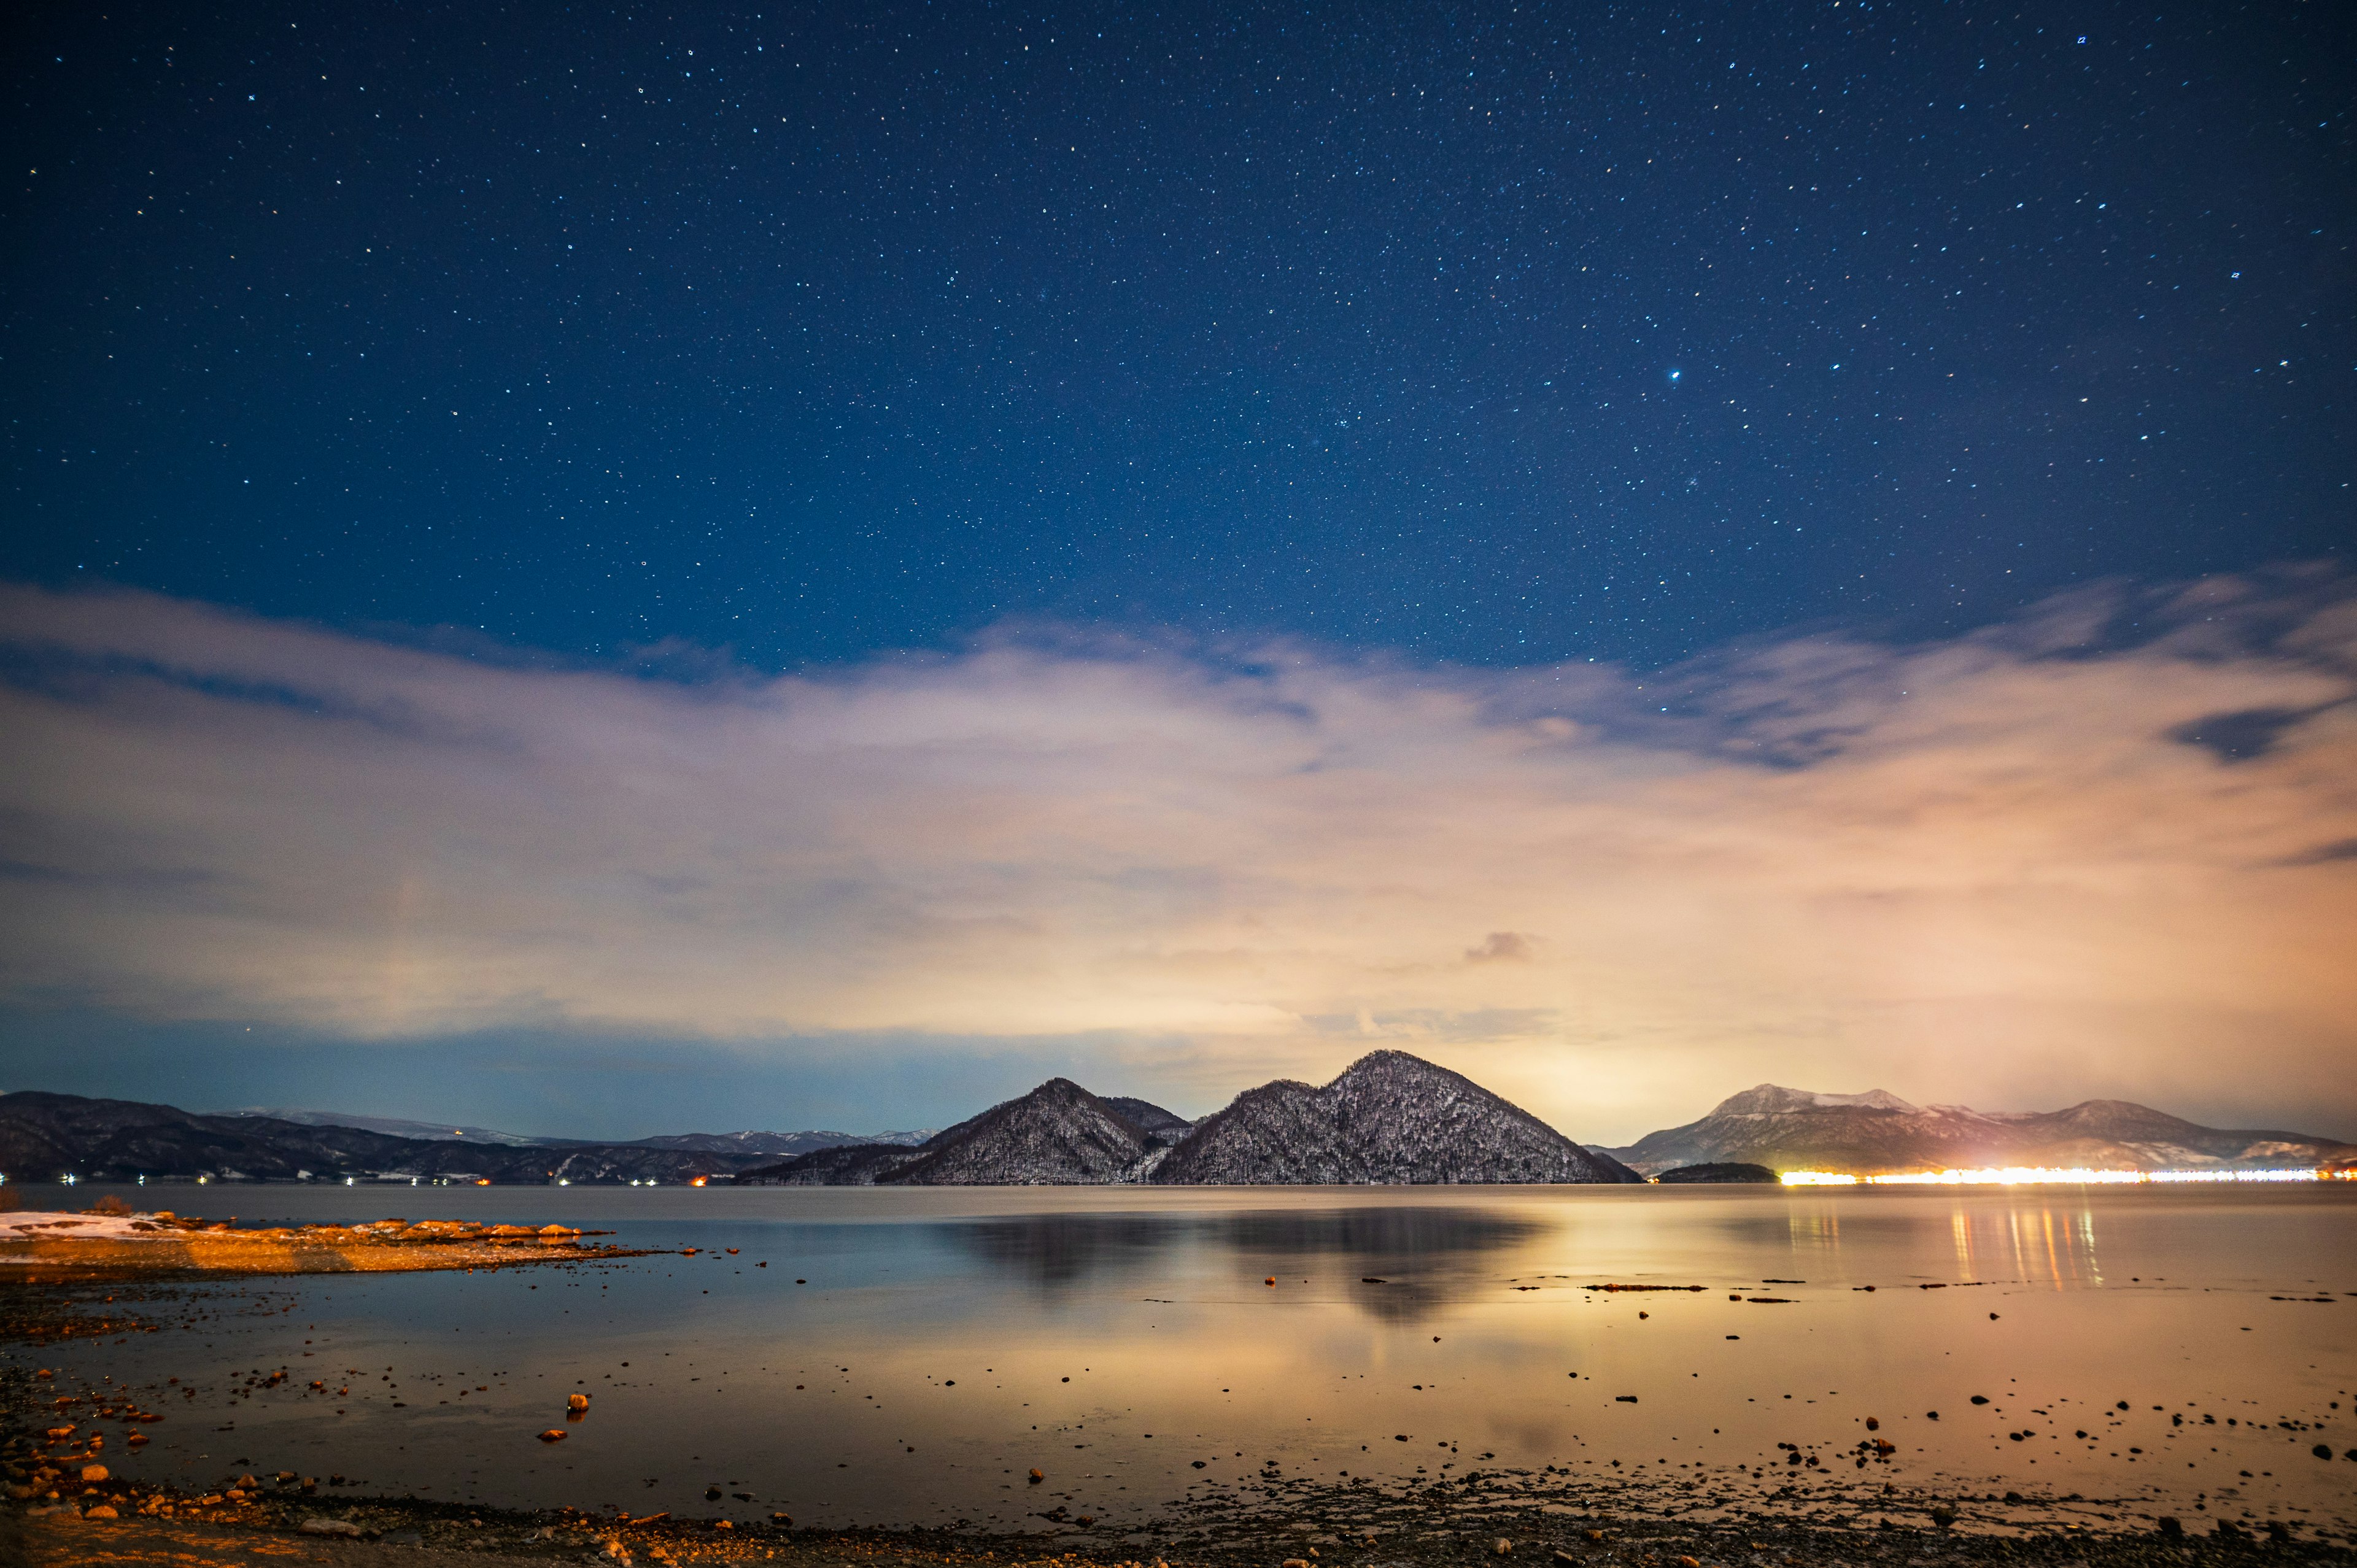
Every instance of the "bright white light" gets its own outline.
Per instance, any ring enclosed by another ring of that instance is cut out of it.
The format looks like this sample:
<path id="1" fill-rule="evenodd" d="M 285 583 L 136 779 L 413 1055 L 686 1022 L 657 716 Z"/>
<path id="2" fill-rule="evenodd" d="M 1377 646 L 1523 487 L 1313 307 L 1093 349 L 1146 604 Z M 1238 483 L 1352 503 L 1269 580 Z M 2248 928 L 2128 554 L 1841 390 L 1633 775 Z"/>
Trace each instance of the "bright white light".
<path id="1" fill-rule="evenodd" d="M 1867 1185 L 2010 1186 L 2015 1185 L 2119 1185 L 2202 1183 L 2281 1183 L 2350 1178 L 2351 1173 L 2314 1170 L 2180 1170 L 2144 1171 L 2070 1167 L 2008 1167 L 1860 1176 L 1822 1171 L 1787 1171 L 1779 1177 L 1783 1185 L 1798 1187 Z"/>

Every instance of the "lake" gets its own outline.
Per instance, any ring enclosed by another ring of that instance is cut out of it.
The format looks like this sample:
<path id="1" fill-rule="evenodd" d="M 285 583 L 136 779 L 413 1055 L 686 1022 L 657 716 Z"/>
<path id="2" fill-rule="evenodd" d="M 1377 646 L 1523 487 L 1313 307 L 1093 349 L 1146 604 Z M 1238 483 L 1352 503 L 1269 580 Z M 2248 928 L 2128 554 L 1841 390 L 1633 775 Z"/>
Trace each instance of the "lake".
<path id="1" fill-rule="evenodd" d="M 16 1206 L 82 1208 L 102 1195 L 251 1223 L 455 1218 L 591 1226 L 664 1254 L 568 1268 L 223 1282 L 138 1303 L 166 1332 L 6 1353 L 56 1369 L 59 1391 L 105 1377 L 167 1415 L 142 1453 L 106 1450 L 119 1474 L 192 1485 L 281 1468 L 441 1499 L 857 1525 L 1166 1531 L 1204 1509 L 1282 1506 L 1271 1483 L 1390 1490 L 1479 1471 L 1545 1490 L 1555 1509 L 1806 1515 L 1965 1498 L 1969 1523 L 2064 1517 L 2128 1525 L 2157 1514 L 2284 1520 L 2346 1532 L 2357 1478 L 2357 1188 L 2323 1184 L 2264 1189 L 1296 1188 L 1275 1189 L 14 1187 Z"/>

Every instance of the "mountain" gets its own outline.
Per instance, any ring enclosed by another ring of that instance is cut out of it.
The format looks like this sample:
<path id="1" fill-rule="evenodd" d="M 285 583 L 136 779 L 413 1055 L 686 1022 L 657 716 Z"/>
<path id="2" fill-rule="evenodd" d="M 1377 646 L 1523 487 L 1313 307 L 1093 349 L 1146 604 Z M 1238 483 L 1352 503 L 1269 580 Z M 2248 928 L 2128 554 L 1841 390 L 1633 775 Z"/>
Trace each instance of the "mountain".
<path id="1" fill-rule="evenodd" d="M 875 1143 L 826 1149 L 743 1173 L 736 1180 L 744 1185 L 1103 1185 L 1135 1180 L 1158 1153 L 1181 1138 L 1192 1123 L 1151 1102 L 1128 1097 L 1100 1097 L 1060 1077 L 928 1138 L 914 1150 Z"/>
<path id="2" fill-rule="evenodd" d="M 739 1173 L 735 1178 L 736 1185 L 834 1186 L 873 1186 L 916 1157 L 906 1145 L 861 1144 L 836 1146 L 812 1151 L 784 1162 Z"/>
<path id="3" fill-rule="evenodd" d="M 1222 1112 L 1205 1120 L 1154 1166 L 1149 1179 L 1162 1185 L 1615 1183 L 1628 1179 L 1534 1116 L 1458 1075 L 1401 1051 L 1381 1050 L 1361 1058 L 1323 1089 L 1282 1079 L 1248 1091 Z"/>
<path id="4" fill-rule="evenodd" d="M 2357 1146 L 2287 1131 L 2212 1129 L 2125 1101 L 2092 1101 L 2051 1112 L 1983 1112 L 1961 1106 L 1918 1107 L 1879 1090 L 1858 1095 L 1827 1095 L 1763 1084 L 1727 1098 L 1696 1122 L 1654 1133 L 1612 1154 L 1646 1175 L 1704 1163 L 1749 1163 L 1781 1170 L 1815 1168 L 1865 1175 L 2010 1166 L 2121 1169 L 2303 1168 L 2357 1155 Z"/>
<path id="5" fill-rule="evenodd" d="M 821 1151 L 742 1174 L 740 1182 L 806 1185 L 1109 1185 L 1128 1183 L 1242 1185 L 1638 1182 L 1643 1179 L 1609 1156 L 1594 1155 L 1523 1111 L 1457 1074 L 1398 1051 L 1379 1051 L 1362 1058 L 1323 1089 L 1284 1079 L 1248 1091 L 1218 1114 L 1193 1123 L 1147 1101 L 1098 1095 L 1060 1078 L 935 1135 L 915 1153 L 867 1144 Z"/>
<path id="6" fill-rule="evenodd" d="M 919 1144 L 933 1135 L 933 1130 L 881 1133 L 865 1135 L 818 1130 L 787 1133 L 748 1131 L 722 1133 L 695 1133 L 609 1141 L 526 1135 L 489 1129 L 350 1113 L 285 1108 L 248 1108 L 213 1114 L 230 1117 L 266 1119 L 317 1127 L 338 1127 L 381 1133 L 409 1139 L 462 1141 L 483 1144 L 544 1148 L 630 1147 L 772 1156 L 799 1155 L 815 1150 L 856 1144 Z"/>
<path id="7" fill-rule="evenodd" d="M 920 1157 L 889 1174 L 893 1185 L 1105 1185 L 1132 1179 L 1147 1155 L 1161 1147 L 1135 1121 L 1070 1079 L 1058 1078 L 939 1134 L 921 1147 Z"/>
<path id="8" fill-rule="evenodd" d="M 767 1155 L 591 1144 L 509 1145 L 441 1137 L 415 1139 L 335 1124 L 316 1125 L 253 1114 L 203 1115 L 164 1105 L 32 1091 L 0 1094 L 0 1173 L 14 1180 L 54 1180 L 69 1173 L 85 1180 L 208 1177 L 220 1180 L 402 1180 L 548 1184 L 562 1181 L 582 1184 L 646 1180 L 674 1184 L 723 1176 L 761 1162 Z"/>
<path id="9" fill-rule="evenodd" d="M 533 1146 L 544 1141 L 531 1136 L 477 1127 L 422 1122 L 409 1120 L 279 1107 L 253 1107 L 212 1113 L 222 1117 L 253 1118 L 318 1127 L 339 1127 L 380 1133 L 408 1139 L 464 1141 L 510 1146 Z"/>
<path id="10" fill-rule="evenodd" d="M 1192 1130 L 1194 1123 L 1159 1106 L 1140 1098 L 1104 1096 L 1103 1102 L 1146 1133 L 1149 1140 L 1166 1145 L 1176 1144 Z"/>
<path id="11" fill-rule="evenodd" d="M 934 1130 L 890 1132 L 862 1135 L 829 1131 L 783 1133 L 749 1131 L 726 1133 L 690 1133 L 656 1136 L 630 1141 L 630 1146 L 768 1155 L 795 1155 L 823 1149 L 859 1144 L 918 1145 L 934 1135 Z"/>

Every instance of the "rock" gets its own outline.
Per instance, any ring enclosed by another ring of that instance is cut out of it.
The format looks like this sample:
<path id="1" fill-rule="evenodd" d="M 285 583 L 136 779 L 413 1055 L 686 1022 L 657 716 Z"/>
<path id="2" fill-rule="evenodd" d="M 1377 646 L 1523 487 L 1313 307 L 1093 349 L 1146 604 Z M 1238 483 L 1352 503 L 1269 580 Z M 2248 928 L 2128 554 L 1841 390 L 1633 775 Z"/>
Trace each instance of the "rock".
<path id="1" fill-rule="evenodd" d="M 538 1434 L 539 1440 L 544 1443 L 554 1443 L 562 1441 L 568 1435 L 563 1429 L 547 1429 Z"/>
<path id="2" fill-rule="evenodd" d="M 1037 1485 L 1044 1481 L 1044 1473 L 1037 1468 L 1033 1468 L 1028 1471 L 1028 1484 Z"/>
<path id="3" fill-rule="evenodd" d="M 1552 1553 L 1551 1561 L 1555 1568 L 1579 1568 L 1579 1560 L 1568 1552 L 1558 1549 Z"/>
<path id="4" fill-rule="evenodd" d="M 1501 1556 L 1510 1555 L 1513 1549 L 1513 1542 L 1508 1538 L 1497 1538 L 1492 1543 L 1491 1549 L 1494 1555 Z"/>
<path id="5" fill-rule="evenodd" d="M 106 1466 L 94 1464 L 82 1466 L 80 1472 L 80 1479 L 86 1484 L 102 1483 L 110 1479 L 110 1473 Z"/>
<path id="6" fill-rule="evenodd" d="M 1879 1423 L 1878 1418 L 1868 1416 L 1864 1423 L 1865 1429 L 1870 1432 L 1878 1430 Z"/>
<path id="7" fill-rule="evenodd" d="M 118 1511 L 112 1505 L 101 1504 L 88 1509 L 82 1516 L 87 1519 L 114 1519 L 120 1517 Z"/>
<path id="8" fill-rule="evenodd" d="M 2316 1457 L 2328 1460 L 2333 1458 L 2333 1452 L 2329 1445 L 2322 1444 L 2313 1445 L 2312 1452 Z"/>
<path id="9" fill-rule="evenodd" d="M 350 1521 L 321 1517 L 313 1517 L 305 1520 L 298 1528 L 298 1532 L 308 1535 L 358 1538 L 362 1534 L 361 1529 Z"/>
<path id="10" fill-rule="evenodd" d="M 589 1397 L 583 1393 L 576 1392 L 569 1395 L 567 1402 L 568 1409 L 576 1412 L 586 1411 L 589 1404 Z"/>
<path id="11" fill-rule="evenodd" d="M 1945 1503 L 1934 1505 L 1929 1513 L 1934 1524 L 1943 1529 L 1953 1524 L 1957 1517 L 1956 1509 L 1952 1506 Z"/>
<path id="12" fill-rule="evenodd" d="M 2163 1516 L 2155 1521 L 2158 1532 L 2167 1538 L 2180 1538 L 2183 1534 L 2183 1528 L 2179 1520 L 2173 1516 Z"/>

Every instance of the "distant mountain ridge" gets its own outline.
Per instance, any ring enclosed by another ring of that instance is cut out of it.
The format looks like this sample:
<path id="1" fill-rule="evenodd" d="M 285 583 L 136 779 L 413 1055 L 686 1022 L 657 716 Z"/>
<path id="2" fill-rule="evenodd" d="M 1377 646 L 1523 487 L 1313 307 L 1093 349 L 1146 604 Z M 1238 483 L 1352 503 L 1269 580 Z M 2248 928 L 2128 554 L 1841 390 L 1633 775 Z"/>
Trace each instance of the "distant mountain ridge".
<path id="1" fill-rule="evenodd" d="M 1222 1112 L 1193 1123 L 1146 1101 L 1096 1095 L 1060 1078 L 934 1136 L 914 1155 L 877 1145 L 830 1149 L 742 1174 L 741 1182 L 796 1185 L 1196 1185 L 1622 1183 L 1642 1179 L 1612 1160 L 1591 1154 L 1532 1115 L 1454 1072 L 1402 1052 L 1386 1050 L 1364 1056 L 1322 1089 L 1284 1079 L 1244 1092 Z"/>
<path id="2" fill-rule="evenodd" d="M 462 1141 L 514 1147 L 638 1147 L 788 1156 L 818 1149 L 855 1144 L 916 1144 L 933 1135 L 933 1130 L 881 1133 L 865 1135 L 820 1130 L 783 1133 L 763 1131 L 659 1135 L 632 1140 L 597 1140 L 522 1134 L 478 1127 L 304 1109 L 255 1107 L 210 1113 L 222 1117 L 259 1118 L 317 1127 L 342 1127 L 413 1139 Z"/>
<path id="3" fill-rule="evenodd" d="M 13 1181 L 55 1180 L 69 1174 L 86 1181 L 205 1177 L 221 1180 L 395 1180 L 550 1184 L 554 1183 L 689 1182 L 728 1175 L 772 1157 L 764 1154 L 591 1144 L 509 1145 L 447 1138 L 416 1139 L 333 1124 L 315 1125 L 253 1115 L 203 1115 L 165 1105 L 32 1091 L 0 1094 L 0 1173 Z"/>
<path id="4" fill-rule="evenodd" d="M 2013 1166 L 2112 1169 L 2285 1169 L 2311 1167 L 2357 1156 L 2357 1146 L 2295 1132 L 2209 1128 L 2134 1102 L 2097 1100 L 2054 1112 L 1985 1112 L 1956 1105 L 1915 1106 L 1884 1090 L 1835 1096 L 1763 1083 L 1726 1099 L 1697 1122 L 1650 1133 L 1631 1145 L 1607 1151 L 1645 1175 L 1696 1165 L 1745 1163 L 1782 1170 L 1814 1168 L 1866 1175 Z"/>

